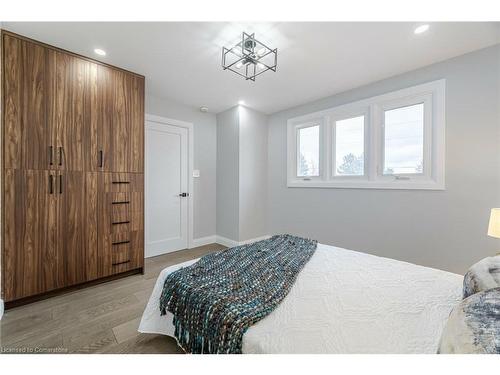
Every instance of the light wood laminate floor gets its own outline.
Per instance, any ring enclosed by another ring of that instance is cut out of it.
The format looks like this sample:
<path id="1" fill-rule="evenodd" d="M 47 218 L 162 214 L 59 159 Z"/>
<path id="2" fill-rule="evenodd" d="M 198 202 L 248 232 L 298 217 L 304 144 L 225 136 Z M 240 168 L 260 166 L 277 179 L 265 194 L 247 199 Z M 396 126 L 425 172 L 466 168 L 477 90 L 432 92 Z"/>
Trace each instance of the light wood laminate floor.
<path id="1" fill-rule="evenodd" d="M 139 322 L 158 275 L 166 267 L 198 257 L 225 248 L 217 243 L 145 259 L 145 275 L 135 275 L 71 292 L 27 305 L 7 310 L 0 322 L 0 353 L 166 353 L 182 353 L 172 338 L 160 335 L 142 334 L 137 332 Z"/>

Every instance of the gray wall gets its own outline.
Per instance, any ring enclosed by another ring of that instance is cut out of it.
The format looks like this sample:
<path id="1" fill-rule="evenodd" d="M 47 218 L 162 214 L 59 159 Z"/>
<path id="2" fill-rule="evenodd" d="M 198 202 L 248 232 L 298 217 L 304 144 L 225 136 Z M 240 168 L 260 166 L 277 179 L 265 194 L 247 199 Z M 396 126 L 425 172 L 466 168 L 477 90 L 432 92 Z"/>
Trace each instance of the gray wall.
<path id="1" fill-rule="evenodd" d="M 194 178 L 193 210 L 194 208 L 194 239 L 214 235 L 216 231 L 216 128 L 216 116 L 213 114 L 200 112 L 197 108 L 194 108 L 165 99 L 158 98 L 153 96 L 147 95 L 145 101 L 146 114 L 150 114 L 190 122 L 194 124 L 194 169 L 200 169 L 200 178 Z"/>
<path id="2" fill-rule="evenodd" d="M 238 106 L 217 115 L 217 203 L 216 207 L 217 215 L 217 235 L 237 241 L 239 240 L 239 119 Z"/>
<path id="3" fill-rule="evenodd" d="M 268 176 L 269 195 L 268 200 L 269 230 L 270 234 L 287 232 L 312 237 L 324 243 L 375 254 L 460 273 L 464 272 L 471 264 L 483 257 L 495 254 L 500 248 L 500 241 L 486 236 L 490 208 L 500 206 L 500 96 L 500 47 L 498 45 L 382 81 L 271 115 L 269 119 Z M 286 188 L 286 122 L 289 118 L 442 78 L 446 79 L 446 191 L 425 191 Z"/>
<path id="4" fill-rule="evenodd" d="M 239 172 L 239 229 L 239 240 L 242 241 L 260 237 L 267 234 L 267 139 L 268 135 L 267 126 L 267 116 L 261 113 L 246 107 L 239 106 L 240 122 L 240 130 L 239 143 L 240 149 Z"/>

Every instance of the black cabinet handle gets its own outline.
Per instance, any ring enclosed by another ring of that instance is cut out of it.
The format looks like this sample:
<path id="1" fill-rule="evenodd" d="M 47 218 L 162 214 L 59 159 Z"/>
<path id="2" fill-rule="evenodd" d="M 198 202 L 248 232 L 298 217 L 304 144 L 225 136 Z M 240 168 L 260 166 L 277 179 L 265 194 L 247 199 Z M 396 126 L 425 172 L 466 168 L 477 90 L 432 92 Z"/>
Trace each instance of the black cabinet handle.
<path id="1" fill-rule="evenodd" d="M 62 166 L 63 151 L 63 147 L 59 147 L 58 150 L 59 156 L 59 160 L 58 165 L 61 166 Z"/>
<path id="2" fill-rule="evenodd" d="M 128 263 L 131 261 L 129 260 L 120 262 L 112 263 L 112 266 L 115 266 Z"/>
<path id="3" fill-rule="evenodd" d="M 131 202 L 129 201 L 114 201 L 116 202 L 110 202 L 114 205 L 115 204 L 128 204 Z"/>
<path id="4" fill-rule="evenodd" d="M 121 221 L 117 222 L 112 222 L 112 225 L 127 224 L 131 222 L 129 221 Z"/>
<path id="5" fill-rule="evenodd" d="M 49 146 L 49 165 L 51 165 L 52 167 L 53 163 L 53 146 Z"/>
<path id="6" fill-rule="evenodd" d="M 181 193 L 180 192 L 179 197 L 188 197 L 189 195 L 189 193 Z"/>
<path id="7" fill-rule="evenodd" d="M 51 173 L 49 176 L 49 194 L 53 194 L 53 177 Z"/>
<path id="8" fill-rule="evenodd" d="M 103 152 L 101 149 L 99 152 L 99 167 L 102 168 L 103 166 Z"/>
<path id="9" fill-rule="evenodd" d="M 123 240 L 125 241 L 112 242 L 112 245 L 118 245 L 123 244 L 130 243 L 130 240 Z"/>
<path id="10" fill-rule="evenodd" d="M 58 177 L 60 177 L 59 182 L 59 194 L 62 194 L 63 192 L 63 178 L 62 174 Z"/>
<path id="11" fill-rule="evenodd" d="M 112 181 L 112 184 L 130 184 L 130 181 Z"/>

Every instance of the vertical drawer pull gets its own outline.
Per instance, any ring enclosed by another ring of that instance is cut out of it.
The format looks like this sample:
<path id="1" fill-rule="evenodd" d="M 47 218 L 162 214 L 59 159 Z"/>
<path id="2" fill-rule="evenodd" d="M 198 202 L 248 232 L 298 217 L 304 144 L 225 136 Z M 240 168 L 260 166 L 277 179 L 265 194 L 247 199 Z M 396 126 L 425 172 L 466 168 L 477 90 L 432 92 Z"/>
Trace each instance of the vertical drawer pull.
<path id="1" fill-rule="evenodd" d="M 53 176 L 51 173 L 49 176 L 49 194 L 53 194 Z"/>
<path id="2" fill-rule="evenodd" d="M 58 165 L 61 166 L 62 166 L 63 158 L 63 147 L 59 147 L 59 160 Z"/>
<path id="3" fill-rule="evenodd" d="M 49 146 L 49 165 L 52 166 L 53 164 L 53 146 Z"/>

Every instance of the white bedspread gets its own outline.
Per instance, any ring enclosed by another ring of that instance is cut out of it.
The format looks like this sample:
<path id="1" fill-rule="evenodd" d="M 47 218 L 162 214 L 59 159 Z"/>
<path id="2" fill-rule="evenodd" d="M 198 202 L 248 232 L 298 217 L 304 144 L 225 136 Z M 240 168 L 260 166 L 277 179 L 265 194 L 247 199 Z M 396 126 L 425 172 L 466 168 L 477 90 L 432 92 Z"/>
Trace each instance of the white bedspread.
<path id="1" fill-rule="evenodd" d="M 436 353 L 441 333 L 451 310 L 461 299 L 463 277 L 456 274 L 325 245 L 319 244 L 317 250 L 301 272 L 287 297 L 271 314 L 248 329 L 243 340 L 243 353 Z M 156 333 L 173 336 L 172 314 L 160 316 L 159 299 L 166 276 L 178 268 L 194 263 L 195 260 L 167 268 L 161 272 L 140 323 L 139 332 Z"/>

